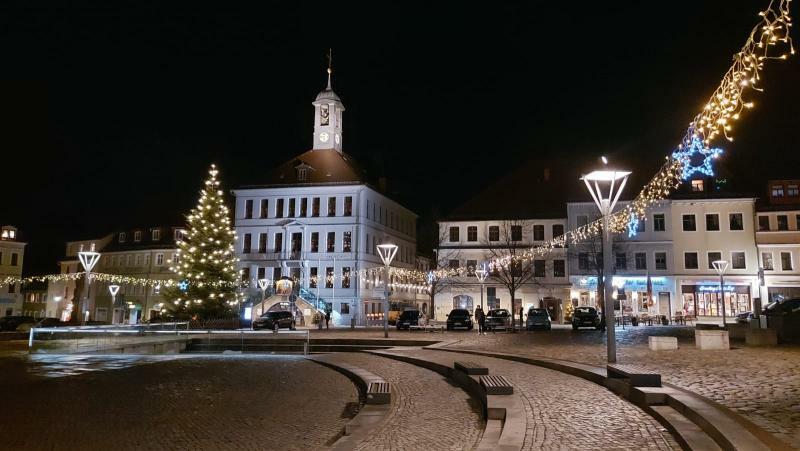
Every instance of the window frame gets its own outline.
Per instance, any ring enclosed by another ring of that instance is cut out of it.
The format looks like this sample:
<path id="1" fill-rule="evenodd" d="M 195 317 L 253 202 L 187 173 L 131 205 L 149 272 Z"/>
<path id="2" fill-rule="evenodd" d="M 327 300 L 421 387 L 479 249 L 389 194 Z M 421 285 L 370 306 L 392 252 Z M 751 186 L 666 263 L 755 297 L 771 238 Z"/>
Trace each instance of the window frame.
<path id="1" fill-rule="evenodd" d="M 781 258 L 781 271 L 793 271 L 794 269 L 792 252 L 788 251 L 782 251 L 780 252 Z M 784 258 L 783 260 L 784 255 L 788 255 L 789 257 L 789 262 L 788 269 L 784 263 Z"/>
<path id="2" fill-rule="evenodd" d="M 477 232 L 478 227 L 476 226 L 468 226 L 467 229 L 467 241 L 470 242 L 477 242 L 478 240 L 478 230 Z"/>
<path id="3" fill-rule="evenodd" d="M 721 232 L 720 214 L 716 212 L 712 212 L 710 213 L 704 213 L 705 229 L 706 232 Z M 716 229 L 709 228 L 709 217 L 716 217 Z"/>
<path id="4" fill-rule="evenodd" d="M 729 215 L 729 231 L 735 232 L 744 231 L 744 214 L 740 212 L 729 212 L 728 217 Z M 734 224 L 733 219 L 737 215 L 740 219 L 739 224 L 741 225 L 740 228 L 734 228 L 733 225 Z"/>
<path id="5" fill-rule="evenodd" d="M 666 213 L 653 213 L 653 232 L 666 232 Z M 661 227 L 657 227 L 660 219 Z"/>
<path id="6" fill-rule="evenodd" d="M 713 267 L 713 262 L 717 260 L 722 260 L 723 256 L 723 252 L 721 251 L 717 251 L 711 250 L 713 251 L 707 251 L 706 254 L 708 266 L 709 271 L 710 270 L 715 270 L 714 265 Z M 714 259 L 711 254 L 719 254 Z"/>
<path id="7" fill-rule="evenodd" d="M 544 241 L 545 239 L 545 226 L 542 224 L 536 224 L 534 225 L 533 226 L 533 241 Z"/>
<path id="8" fill-rule="evenodd" d="M 687 232 L 695 232 L 697 231 L 697 227 L 696 214 L 692 213 L 685 213 L 683 214 L 682 215 L 682 231 Z M 691 221 L 693 228 L 691 229 L 687 229 L 687 218 L 691 218 L 693 220 Z"/>
<path id="9" fill-rule="evenodd" d="M 460 227 L 458 226 L 449 226 L 448 231 L 448 242 L 452 243 L 456 243 L 460 242 Z"/>
<path id="10" fill-rule="evenodd" d="M 685 270 L 699 270 L 699 253 L 696 251 L 684 251 L 684 255 L 683 264 Z M 693 267 L 689 265 L 689 259 L 690 255 L 694 257 L 694 263 Z"/>
<path id="11" fill-rule="evenodd" d="M 634 255 L 635 269 L 638 270 L 647 270 L 647 252 L 635 252 Z M 640 261 L 639 257 L 642 257 L 643 265 L 639 265 Z"/>
<path id="12" fill-rule="evenodd" d="M 731 251 L 730 254 L 730 265 L 731 269 L 740 270 L 746 270 L 747 268 L 747 261 L 746 257 L 747 255 L 746 251 Z M 742 267 L 737 267 L 734 265 L 735 261 L 734 255 L 736 254 L 742 254 L 743 258 L 742 261 L 744 262 L 744 266 Z"/>
<path id="13" fill-rule="evenodd" d="M 654 252 L 654 258 L 655 270 L 661 271 L 668 270 L 669 266 L 668 265 L 668 253 L 663 251 L 656 251 L 658 252 Z M 659 258 L 658 258 L 660 254 L 664 254 L 664 267 L 662 268 L 659 267 Z"/>
<path id="14" fill-rule="evenodd" d="M 762 251 L 761 254 L 761 264 L 763 270 L 764 268 L 764 271 L 774 271 L 774 253 L 771 251 Z M 763 257 L 767 255 L 769 256 L 769 267 L 767 267 L 766 263 L 766 259 Z"/>

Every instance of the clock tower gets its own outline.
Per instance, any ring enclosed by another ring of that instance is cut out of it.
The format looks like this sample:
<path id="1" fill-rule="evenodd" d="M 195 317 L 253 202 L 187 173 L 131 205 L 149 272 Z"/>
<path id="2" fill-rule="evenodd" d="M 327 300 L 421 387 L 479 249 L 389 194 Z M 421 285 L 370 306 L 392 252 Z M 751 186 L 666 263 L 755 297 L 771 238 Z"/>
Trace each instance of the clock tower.
<path id="1" fill-rule="evenodd" d="M 331 58 L 329 53 L 328 81 L 326 89 L 320 92 L 313 103 L 315 109 L 313 149 L 329 149 L 341 152 L 343 139 L 342 132 L 342 114 L 345 109 L 340 99 L 332 89 L 331 84 L 332 69 L 330 63 Z"/>

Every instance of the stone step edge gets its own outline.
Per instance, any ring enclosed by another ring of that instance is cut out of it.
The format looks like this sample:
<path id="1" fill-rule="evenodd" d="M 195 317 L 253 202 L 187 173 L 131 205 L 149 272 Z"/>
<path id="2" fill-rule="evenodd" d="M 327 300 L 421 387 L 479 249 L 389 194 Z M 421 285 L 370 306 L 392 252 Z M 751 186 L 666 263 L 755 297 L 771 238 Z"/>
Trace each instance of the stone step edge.
<path id="1" fill-rule="evenodd" d="M 505 359 L 547 368 L 586 379 L 604 387 L 609 388 L 606 369 L 590 365 L 563 360 L 542 357 L 536 358 L 509 353 L 498 353 L 479 350 L 449 348 L 441 345 L 430 345 L 422 348 L 432 350 L 484 356 Z M 750 436 L 766 449 L 779 450 L 789 450 L 793 449 L 765 430 L 728 408 L 703 396 L 665 382 L 665 386 L 678 390 L 688 397 L 707 405 L 724 416 L 723 420 L 733 420 L 746 431 L 734 431 L 735 435 L 743 436 L 747 442 Z M 700 427 L 720 445 L 725 449 L 753 449 L 749 446 L 737 447 L 735 443 L 730 443 L 724 433 L 720 432 L 715 421 L 708 419 L 704 413 L 691 410 L 689 415 L 683 415 Z M 659 417 L 653 417 L 660 421 Z"/>

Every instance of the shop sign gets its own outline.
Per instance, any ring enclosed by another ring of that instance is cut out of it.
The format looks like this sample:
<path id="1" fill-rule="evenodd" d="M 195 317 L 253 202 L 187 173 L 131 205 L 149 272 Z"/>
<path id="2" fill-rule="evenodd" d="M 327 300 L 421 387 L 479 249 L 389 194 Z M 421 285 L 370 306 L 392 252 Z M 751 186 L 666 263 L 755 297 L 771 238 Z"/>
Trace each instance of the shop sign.
<path id="1" fill-rule="evenodd" d="M 647 276 L 613 276 L 612 286 L 622 288 L 626 291 L 638 291 L 642 292 L 647 291 Z M 589 277 L 581 277 L 578 282 L 580 288 L 596 289 L 597 285 L 597 276 L 591 276 Z M 663 291 L 668 290 L 666 277 L 650 277 L 653 290 L 657 289 Z"/>

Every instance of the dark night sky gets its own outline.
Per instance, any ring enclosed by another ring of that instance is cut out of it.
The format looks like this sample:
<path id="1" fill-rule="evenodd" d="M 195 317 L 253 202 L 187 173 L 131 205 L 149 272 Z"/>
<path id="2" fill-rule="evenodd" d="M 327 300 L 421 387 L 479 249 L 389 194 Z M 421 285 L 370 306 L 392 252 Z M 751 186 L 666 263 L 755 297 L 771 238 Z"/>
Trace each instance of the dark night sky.
<path id="1" fill-rule="evenodd" d="M 334 87 L 345 103 L 345 150 L 376 172 L 388 176 L 396 197 L 429 220 L 433 211 L 447 212 L 525 159 L 605 155 L 639 161 L 636 171 L 654 172 L 714 88 L 768 1 L 685 0 L 663 1 L 475 3 L 428 2 L 423 8 L 406 2 L 361 4 L 285 2 L 262 10 L 189 7 L 162 10 L 156 2 L 138 2 L 136 8 L 110 7 L 99 1 L 91 7 L 52 8 L 35 1 L 0 8 L 0 141 L 3 187 L 0 222 L 17 225 L 29 243 L 25 273 L 52 272 L 66 240 L 104 234 L 118 227 L 175 223 L 193 206 L 208 163 L 219 163 L 226 187 L 258 182 L 261 172 L 311 147 L 313 97 L 324 87 L 326 48 L 334 48 Z M 764 93 L 753 97 L 757 107 L 737 123 L 734 144 L 725 144 L 724 170 L 742 187 L 757 189 L 765 176 L 800 175 L 798 135 L 800 128 L 800 60 L 767 65 Z"/>

